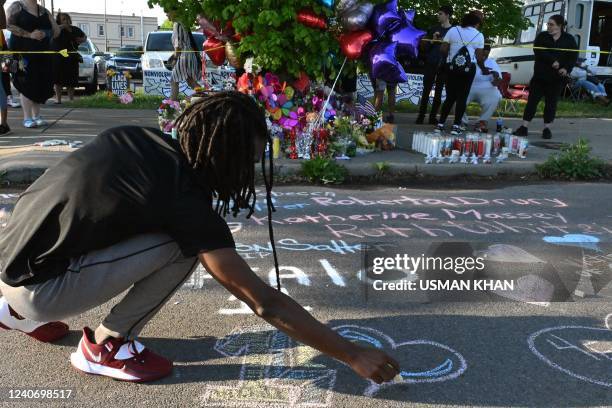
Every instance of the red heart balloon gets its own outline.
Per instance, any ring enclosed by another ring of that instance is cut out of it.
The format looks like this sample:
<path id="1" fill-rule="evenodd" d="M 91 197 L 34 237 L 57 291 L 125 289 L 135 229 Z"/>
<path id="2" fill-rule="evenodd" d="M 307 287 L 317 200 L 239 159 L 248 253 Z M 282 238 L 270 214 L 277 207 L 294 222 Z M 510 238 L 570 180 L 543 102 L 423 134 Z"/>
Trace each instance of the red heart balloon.
<path id="1" fill-rule="evenodd" d="M 367 30 L 358 31 L 344 34 L 341 35 L 339 39 L 341 49 L 344 54 L 347 58 L 352 60 L 357 59 L 361 56 L 364 48 L 368 43 L 372 41 L 373 37 L 372 33 Z"/>
<path id="2" fill-rule="evenodd" d="M 314 11 L 307 9 L 305 9 L 298 12 L 297 17 L 297 21 L 302 24 L 308 27 L 315 28 L 323 30 L 327 28 L 327 23 L 325 18 L 314 13 Z"/>
<path id="3" fill-rule="evenodd" d="M 210 37 L 205 41 L 203 46 L 204 50 L 213 63 L 218 66 L 223 64 L 226 58 L 225 43 L 222 41 L 215 38 Z"/>
<path id="4" fill-rule="evenodd" d="M 299 78 L 294 82 L 293 86 L 294 88 L 302 93 L 304 93 L 309 86 L 310 84 L 310 79 L 306 73 L 302 72 Z"/>

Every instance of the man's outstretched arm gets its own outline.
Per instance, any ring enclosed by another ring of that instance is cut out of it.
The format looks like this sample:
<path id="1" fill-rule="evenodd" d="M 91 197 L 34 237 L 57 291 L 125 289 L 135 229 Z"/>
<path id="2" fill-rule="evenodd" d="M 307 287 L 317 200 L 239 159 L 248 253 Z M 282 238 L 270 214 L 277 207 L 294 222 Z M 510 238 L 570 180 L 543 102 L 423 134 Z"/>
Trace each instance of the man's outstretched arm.
<path id="1" fill-rule="evenodd" d="M 288 296 L 274 289 L 260 279 L 234 249 L 222 249 L 199 254 L 199 258 L 202 264 L 212 276 L 235 296 L 246 304 L 258 316 L 293 338 L 347 364 L 362 377 L 371 379 L 378 383 L 391 380 L 399 373 L 399 364 L 393 359 L 381 351 L 356 345 L 348 341 L 326 326 L 318 321 L 296 302 Z"/>

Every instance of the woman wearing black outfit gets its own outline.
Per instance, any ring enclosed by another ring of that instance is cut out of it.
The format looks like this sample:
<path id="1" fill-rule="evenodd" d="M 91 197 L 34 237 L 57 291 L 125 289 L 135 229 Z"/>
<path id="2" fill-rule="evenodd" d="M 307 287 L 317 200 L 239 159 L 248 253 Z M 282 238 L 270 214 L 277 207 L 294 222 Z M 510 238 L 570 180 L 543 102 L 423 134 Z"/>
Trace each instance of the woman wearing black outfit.
<path id="1" fill-rule="evenodd" d="M 439 24 L 431 28 L 426 37 L 421 43 L 422 51 L 425 56 L 425 69 L 423 81 L 423 90 L 420 103 L 419 114 L 415 124 L 423 124 L 425 119 L 429 102 L 431 92 L 435 85 L 435 93 L 429 117 L 429 124 L 437 125 L 437 116 L 441 105 L 442 93 L 446 79 L 446 72 L 444 68 L 444 57 L 440 51 L 440 41 L 444 38 L 446 34 L 451 27 L 450 19 L 453 13 L 453 6 L 446 5 L 441 7 L 438 12 L 438 20 Z"/>
<path id="2" fill-rule="evenodd" d="M 555 118 L 558 100 L 564 84 L 576 63 L 579 53 L 567 50 L 579 50 L 573 36 L 565 32 L 566 21 L 562 15 L 553 15 L 547 23 L 548 30 L 539 34 L 534 43 L 535 62 L 534 74 L 529 86 L 529 95 L 523 118 L 523 125 L 513 133 L 519 136 L 527 136 L 529 123 L 533 120 L 540 100 L 545 99 L 543 139 L 548 139 L 552 138 L 550 127 Z"/>
<path id="3" fill-rule="evenodd" d="M 72 25 L 70 14 L 59 12 L 56 18 L 56 22 L 58 26 L 68 27 L 61 31 L 60 35 L 52 42 L 52 50 L 59 51 L 66 49 L 70 53 L 68 59 L 58 54 L 53 56 L 53 81 L 55 89 L 56 99 L 56 104 L 61 104 L 62 92 L 63 87 L 67 87 L 69 99 L 72 101 L 74 97 L 74 88 L 78 86 L 79 72 L 79 64 L 82 58 L 78 51 L 78 46 L 87 40 L 87 36 L 82 30 L 77 27 Z"/>
<path id="4" fill-rule="evenodd" d="M 446 98 L 442 107 L 438 125 L 435 130 L 438 134 L 444 132 L 446 121 L 454 104 L 455 106 L 455 115 L 451 135 L 456 136 L 462 133 L 461 125 L 462 119 L 467 107 L 467 101 L 476 72 L 476 64 L 480 67 L 483 75 L 488 75 L 491 71 L 484 66 L 484 36 L 478 29 L 482 21 L 481 17 L 474 13 L 468 13 L 463 17 L 461 26 L 456 26 L 449 29 L 445 36 L 440 50 L 443 55 L 447 55 L 447 63 L 445 68 L 447 75 L 445 86 L 446 90 Z M 454 66 L 453 60 L 460 65 Z"/>
<path id="5" fill-rule="evenodd" d="M 19 54 L 19 51 L 50 51 L 50 40 L 59 36 L 61 28 L 57 25 L 50 12 L 37 4 L 36 0 L 21 0 L 12 3 L 8 10 L 7 17 L 8 29 L 12 34 L 9 46 L 21 59 L 20 68 L 13 76 L 13 83 L 16 89 L 22 94 L 21 98 L 24 117 L 24 127 L 31 128 L 46 126 L 46 122 L 40 117 L 40 105 L 45 103 L 53 94 L 53 86 L 51 60 L 51 54 L 35 54 L 27 53 Z"/>

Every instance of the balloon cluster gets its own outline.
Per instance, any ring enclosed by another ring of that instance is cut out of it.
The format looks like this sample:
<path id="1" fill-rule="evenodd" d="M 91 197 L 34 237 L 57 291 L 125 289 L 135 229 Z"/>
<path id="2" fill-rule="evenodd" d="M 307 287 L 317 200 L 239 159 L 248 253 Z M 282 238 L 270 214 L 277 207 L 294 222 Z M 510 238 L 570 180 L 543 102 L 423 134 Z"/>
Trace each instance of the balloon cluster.
<path id="1" fill-rule="evenodd" d="M 348 59 L 359 59 L 369 44 L 369 60 L 373 77 L 391 83 L 407 82 L 407 75 L 397 58 L 416 58 L 418 54 L 418 44 L 426 33 L 416 28 L 413 23 L 415 10 L 398 10 L 397 0 L 392 0 L 384 4 L 374 6 L 370 3 L 353 0 L 339 0 L 336 6 L 336 13 L 344 32 L 339 38 L 341 50 Z"/>
<path id="2" fill-rule="evenodd" d="M 204 17 L 200 16 L 199 21 L 200 27 L 208 38 L 203 45 L 204 51 L 215 65 L 223 65 L 227 59 L 230 65 L 236 68 L 243 68 L 244 62 L 238 56 L 236 49 L 238 44 L 242 37 L 234 28 L 230 20 L 222 30 L 218 22 L 212 23 Z"/>

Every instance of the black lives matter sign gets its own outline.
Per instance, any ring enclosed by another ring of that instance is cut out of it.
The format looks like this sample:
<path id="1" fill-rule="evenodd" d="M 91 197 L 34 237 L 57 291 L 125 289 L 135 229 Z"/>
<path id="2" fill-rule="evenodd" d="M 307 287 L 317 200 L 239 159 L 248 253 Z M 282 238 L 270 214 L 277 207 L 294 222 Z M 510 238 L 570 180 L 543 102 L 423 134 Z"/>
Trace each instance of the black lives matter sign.
<path id="1" fill-rule="evenodd" d="M 122 73 L 116 72 L 110 79 L 110 90 L 114 95 L 121 96 L 127 93 L 129 89 L 129 79 Z"/>

